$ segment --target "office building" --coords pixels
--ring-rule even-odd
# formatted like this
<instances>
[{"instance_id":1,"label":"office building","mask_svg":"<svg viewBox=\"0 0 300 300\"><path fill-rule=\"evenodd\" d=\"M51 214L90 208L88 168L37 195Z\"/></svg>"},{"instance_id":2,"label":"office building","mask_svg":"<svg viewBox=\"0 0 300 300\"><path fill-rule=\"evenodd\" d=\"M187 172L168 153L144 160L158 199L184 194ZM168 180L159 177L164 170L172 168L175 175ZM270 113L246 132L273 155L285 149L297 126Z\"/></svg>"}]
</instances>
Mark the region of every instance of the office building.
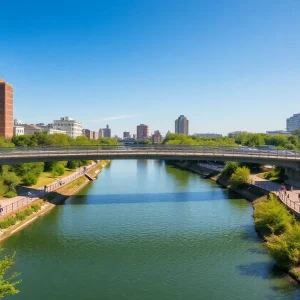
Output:
<instances>
[{"instance_id":1,"label":"office building","mask_svg":"<svg viewBox=\"0 0 300 300\"><path fill-rule=\"evenodd\" d=\"M162 136L159 130L156 130L152 136L152 142L155 143L161 143L163 140Z\"/></svg>"},{"instance_id":2,"label":"office building","mask_svg":"<svg viewBox=\"0 0 300 300\"><path fill-rule=\"evenodd\" d=\"M0 136L6 138L11 138L13 135L13 125L14 127L13 118L13 86L2 79L0 79Z\"/></svg>"},{"instance_id":3,"label":"office building","mask_svg":"<svg viewBox=\"0 0 300 300\"><path fill-rule=\"evenodd\" d=\"M111 138L111 128L110 130L109 125L107 125L105 129L104 127L104 137L109 138Z\"/></svg>"},{"instance_id":4,"label":"office building","mask_svg":"<svg viewBox=\"0 0 300 300\"><path fill-rule=\"evenodd\" d=\"M149 129L147 125L143 124L141 124L137 126L137 140L139 141L143 140L148 139L148 133Z\"/></svg>"},{"instance_id":5,"label":"office building","mask_svg":"<svg viewBox=\"0 0 300 300\"><path fill-rule=\"evenodd\" d=\"M98 134L98 138L102 138L103 137L107 138L111 138L111 127L110 129L108 124L106 127L107 128L100 128Z\"/></svg>"},{"instance_id":6,"label":"office building","mask_svg":"<svg viewBox=\"0 0 300 300\"><path fill-rule=\"evenodd\" d=\"M92 133L93 139L97 140L99 137L99 135L97 131L92 131Z\"/></svg>"},{"instance_id":7,"label":"office building","mask_svg":"<svg viewBox=\"0 0 300 300\"><path fill-rule=\"evenodd\" d=\"M124 131L123 134L123 139L130 138L131 138L130 132Z\"/></svg>"},{"instance_id":8,"label":"office building","mask_svg":"<svg viewBox=\"0 0 300 300\"><path fill-rule=\"evenodd\" d=\"M73 138L75 138L79 136L82 136L82 125L80 122L73 119L69 117L61 117L60 120L54 120L53 123L53 128L56 129L64 131L66 131L67 135L68 135Z\"/></svg>"},{"instance_id":9,"label":"office building","mask_svg":"<svg viewBox=\"0 0 300 300\"><path fill-rule=\"evenodd\" d=\"M189 133L189 122L188 120L184 115L180 115L176 121L175 119L175 133L182 134L187 136Z\"/></svg>"},{"instance_id":10,"label":"office building","mask_svg":"<svg viewBox=\"0 0 300 300\"><path fill-rule=\"evenodd\" d=\"M300 113L296 114L295 114L291 117L286 120L286 126L287 132L292 132L298 129L300 129Z\"/></svg>"},{"instance_id":11,"label":"office building","mask_svg":"<svg viewBox=\"0 0 300 300\"><path fill-rule=\"evenodd\" d=\"M104 136L104 129L102 128L100 128L98 132L98 138L103 138Z\"/></svg>"},{"instance_id":12,"label":"office building","mask_svg":"<svg viewBox=\"0 0 300 300\"><path fill-rule=\"evenodd\" d=\"M83 129L83 136L85 136L89 139L98 139L98 134L99 136L98 132L89 130L90 129Z\"/></svg>"}]
</instances>

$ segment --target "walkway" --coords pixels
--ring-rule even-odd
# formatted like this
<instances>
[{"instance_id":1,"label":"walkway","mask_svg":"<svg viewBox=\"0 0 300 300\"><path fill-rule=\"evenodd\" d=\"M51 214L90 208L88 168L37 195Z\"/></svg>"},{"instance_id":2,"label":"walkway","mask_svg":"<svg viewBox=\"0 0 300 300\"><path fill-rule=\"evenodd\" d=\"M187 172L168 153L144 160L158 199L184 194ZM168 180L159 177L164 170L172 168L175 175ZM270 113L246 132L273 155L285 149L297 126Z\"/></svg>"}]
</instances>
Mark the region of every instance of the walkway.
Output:
<instances>
[{"instance_id":1,"label":"walkway","mask_svg":"<svg viewBox=\"0 0 300 300\"><path fill-rule=\"evenodd\" d=\"M300 202L299 197L300 191L300 187L293 187L293 191L288 190L286 194L282 191L281 190L281 184L264 179L260 178L258 175L250 175L252 184L261 188L267 191L275 193L280 199L280 200L298 214L300 214Z\"/></svg>"},{"instance_id":2,"label":"walkway","mask_svg":"<svg viewBox=\"0 0 300 300\"><path fill-rule=\"evenodd\" d=\"M87 172L101 162L96 163L94 161L92 164L86 167L80 167L73 173L56 181L51 184L47 185L46 191L44 187L36 189L24 188L28 191L24 192L17 196L9 199L4 199L0 200L0 203L3 209L2 213L0 215L1 217L12 212L13 211L25 206L29 203L40 198L40 197L65 185L75 180L86 172Z\"/></svg>"}]
</instances>

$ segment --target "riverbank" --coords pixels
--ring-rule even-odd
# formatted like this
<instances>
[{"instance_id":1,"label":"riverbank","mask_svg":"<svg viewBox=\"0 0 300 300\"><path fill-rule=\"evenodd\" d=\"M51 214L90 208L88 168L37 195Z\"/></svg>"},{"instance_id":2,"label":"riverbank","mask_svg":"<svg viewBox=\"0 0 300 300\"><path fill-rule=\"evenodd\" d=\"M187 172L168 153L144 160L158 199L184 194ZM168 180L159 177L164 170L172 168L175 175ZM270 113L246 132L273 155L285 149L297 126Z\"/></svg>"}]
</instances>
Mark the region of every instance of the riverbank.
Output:
<instances>
[{"instance_id":1,"label":"riverbank","mask_svg":"<svg viewBox=\"0 0 300 300\"><path fill-rule=\"evenodd\" d=\"M251 184L245 189L237 189L230 186L229 182L230 176L218 174L214 174L209 178L221 186L237 193L252 203L255 229L258 234L263 240L270 253L272 254L270 247L273 247L273 257L276 263L276 266L290 276L300 284L300 268L297 264L293 264L293 260L297 258L290 258L290 266L280 263L282 253L280 253L279 247L285 248L280 243L280 239L284 239L284 234L289 234L289 230L280 232L280 235L276 235L272 230L272 225L269 219L271 215L266 215L266 223L264 229L256 225L260 221L256 216L256 208L269 202L269 198L271 197L275 204L275 211L273 217L274 223L280 222L280 217L284 218L282 215L286 216L287 223L286 228L293 228L293 226L299 226L300 231L300 223L295 218L296 214L290 215L291 211L288 206L284 205L277 195L258 186ZM197 173L203 176L203 172L208 172L204 169L199 170L199 166L192 162L188 164L184 162L175 162L174 165L181 168ZM292 255L296 256L294 252L289 254L286 254L287 256ZM291 248L291 252L299 250ZM269 230L268 235L266 229L267 227ZM271 242L274 246L270 246ZM278 250L278 253L274 252Z\"/></svg>"},{"instance_id":2,"label":"riverbank","mask_svg":"<svg viewBox=\"0 0 300 300\"><path fill-rule=\"evenodd\" d=\"M53 191L40 198L38 198L27 204L21 207L17 210L11 213L1 220L1 222L4 222L10 218L14 217L17 214L24 211L35 203L42 203L39 211L33 213L26 217L21 221L17 221L15 224L4 229L0 229L0 242L6 239L15 233L23 229L30 224L36 220L52 210L56 205L62 204L65 200L79 192L82 189L91 181L83 174L82 176L77 178L64 186ZM110 161L102 161L98 164L94 165L88 172L94 172L99 175L102 169L110 163Z\"/></svg>"}]
</instances>

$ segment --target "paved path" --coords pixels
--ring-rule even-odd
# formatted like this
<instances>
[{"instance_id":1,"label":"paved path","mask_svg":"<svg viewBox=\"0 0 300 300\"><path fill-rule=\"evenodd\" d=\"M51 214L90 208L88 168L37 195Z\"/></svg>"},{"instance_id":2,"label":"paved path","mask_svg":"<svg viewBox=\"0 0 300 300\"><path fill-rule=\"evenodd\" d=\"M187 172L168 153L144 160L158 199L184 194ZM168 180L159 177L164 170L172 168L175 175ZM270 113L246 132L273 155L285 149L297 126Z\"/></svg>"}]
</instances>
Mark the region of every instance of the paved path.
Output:
<instances>
[{"instance_id":1,"label":"paved path","mask_svg":"<svg viewBox=\"0 0 300 300\"><path fill-rule=\"evenodd\" d=\"M44 187L34 189L30 188L23 188L26 190L17 196L12 198L7 198L0 200L0 203L3 209L2 213L0 213L0 216L3 216L17 209L26 205L30 202L37 199L45 193ZM97 164L94 162L85 168L81 167L79 168L71 174L56 181L52 183L47 185L47 192L53 191L73 181L77 178L81 176L86 172L87 172Z\"/></svg>"},{"instance_id":2,"label":"paved path","mask_svg":"<svg viewBox=\"0 0 300 300\"><path fill-rule=\"evenodd\" d=\"M264 179L261 178L257 175L250 175L252 183L253 184L265 190L272 192L274 192L281 200L283 202L298 213L300 213L300 201L299 197L300 191L300 187L294 187L293 185L293 191L289 190L287 190L286 194L282 191L281 190L281 184Z\"/></svg>"}]
</instances>

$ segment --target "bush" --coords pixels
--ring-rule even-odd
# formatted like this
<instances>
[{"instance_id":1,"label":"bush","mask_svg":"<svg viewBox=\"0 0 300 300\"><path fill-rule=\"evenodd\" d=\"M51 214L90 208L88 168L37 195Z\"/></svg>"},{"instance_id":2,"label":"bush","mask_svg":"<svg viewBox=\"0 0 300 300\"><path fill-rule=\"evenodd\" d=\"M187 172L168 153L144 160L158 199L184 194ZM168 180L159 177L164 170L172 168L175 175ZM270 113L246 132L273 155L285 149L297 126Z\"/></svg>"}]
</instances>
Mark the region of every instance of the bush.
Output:
<instances>
[{"instance_id":1,"label":"bush","mask_svg":"<svg viewBox=\"0 0 300 300\"><path fill-rule=\"evenodd\" d=\"M35 177L37 176L31 173L27 173L29 174L24 175L22 182L25 186L29 186L34 185L37 183L38 179L39 178Z\"/></svg>"},{"instance_id":2,"label":"bush","mask_svg":"<svg viewBox=\"0 0 300 300\"><path fill-rule=\"evenodd\" d=\"M225 166L221 174L231 176L236 170L239 166L239 163L236 162L232 162L228 161L230 162L226 162Z\"/></svg>"},{"instance_id":3,"label":"bush","mask_svg":"<svg viewBox=\"0 0 300 300\"><path fill-rule=\"evenodd\" d=\"M17 220L17 219L14 215L13 217L9 217L2 221L0 221L0 227L1 229L5 229L16 224Z\"/></svg>"},{"instance_id":4,"label":"bush","mask_svg":"<svg viewBox=\"0 0 300 300\"><path fill-rule=\"evenodd\" d=\"M39 211L41 209L41 205L39 203L35 203L31 205L32 210L35 212Z\"/></svg>"},{"instance_id":5,"label":"bush","mask_svg":"<svg viewBox=\"0 0 300 300\"><path fill-rule=\"evenodd\" d=\"M254 215L255 225L256 229L264 235L269 235L272 233L276 234L280 234L284 232L289 226L295 222L294 218L282 204L271 194L268 200L260 202L255 205Z\"/></svg>"},{"instance_id":6,"label":"bush","mask_svg":"<svg viewBox=\"0 0 300 300\"><path fill-rule=\"evenodd\" d=\"M8 198L12 198L17 196L17 195L16 191L9 191L5 193L4 196L4 197Z\"/></svg>"},{"instance_id":7,"label":"bush","mask_svg":"<svg viewBox=\"0 0 300 300\"><path fill-rule=\"evenodd\" d=\"M229 182L232 186L238 188L242 188L246 186L249 182L250 170L246 167L238 167L235 172L232 174L230 179Z\"/></svg>"},{"instance_id":8,"label":"bush","mask_svg":"<svg viewBox=\"0 0 300 300\"><path fill-rule=\"evenodd\" d=\"M272 257L276 260L277 264L285 268L289 268L293 265L299 266L300 262L300 224L295 224L292 226L288 226L283 234L279 236L274 235L274 234L267 238L267 246Z\"/></svg>"},{"instance_id":9,"label":"bush","mask_svg":"<svg viewBox=\"0 0 300 300\"><path fill-rule=\"evenodd\" d=\"M16 215L16 219L19 221L21 221L25 220L26 216L27 217L24 211L19 211L21 212L17 212Z\"/></svg>"}]
</instances>

